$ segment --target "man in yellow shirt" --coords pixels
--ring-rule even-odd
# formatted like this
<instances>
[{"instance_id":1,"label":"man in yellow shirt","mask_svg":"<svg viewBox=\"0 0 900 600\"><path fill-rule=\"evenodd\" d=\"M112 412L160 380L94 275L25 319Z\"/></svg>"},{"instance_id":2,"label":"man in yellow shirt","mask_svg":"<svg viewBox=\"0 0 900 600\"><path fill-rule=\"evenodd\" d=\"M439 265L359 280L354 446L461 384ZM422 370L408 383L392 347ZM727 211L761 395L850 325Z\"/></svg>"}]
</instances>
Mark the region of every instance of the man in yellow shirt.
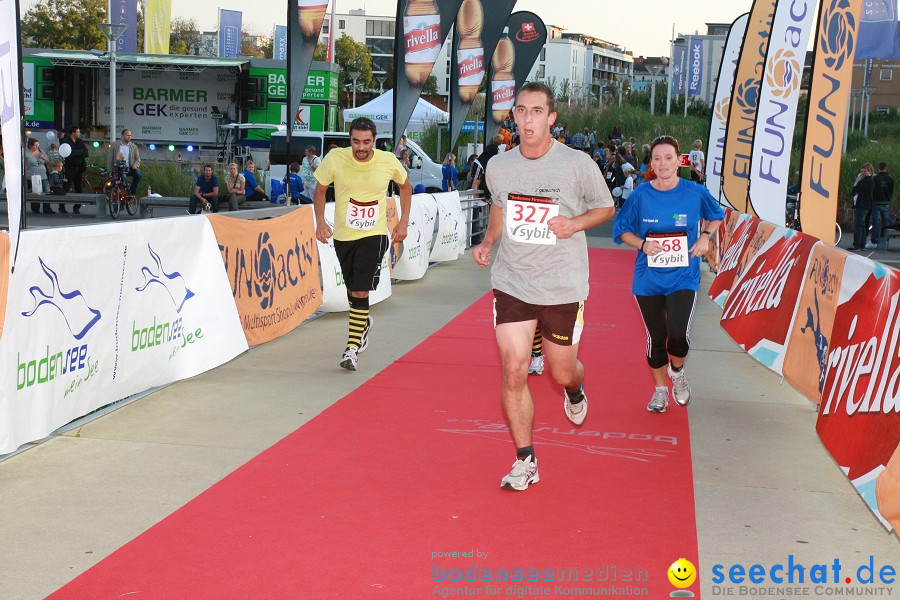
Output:
<instances>
[{"instance_id":1,"label":"man in yellow shirt","mask_svg":"<svg viewBox=\"0 0 900 600\"><path fill-rule=\"evenodd\" d=\"M406 171L393 153L375 149L376 125L368 118L357 118L350 125L350 147L335 149L327 153L314 175L319 184L316 188L314 199L317 239L324 244L333 235L335 250L341 267L350 305L348 342L339 366L355 372L358 362L358 354L367 348L372 319L369 313L369 293L378 287L382 259L391 242L398 243L406 239L412 191ZM393 231L392 240L388 240L386 221L386 193L390 180L400 185L400 220ZM326 189L333 183L335 191L335 222L334 231L325 220Z\"/></svg>"}]
</instances>

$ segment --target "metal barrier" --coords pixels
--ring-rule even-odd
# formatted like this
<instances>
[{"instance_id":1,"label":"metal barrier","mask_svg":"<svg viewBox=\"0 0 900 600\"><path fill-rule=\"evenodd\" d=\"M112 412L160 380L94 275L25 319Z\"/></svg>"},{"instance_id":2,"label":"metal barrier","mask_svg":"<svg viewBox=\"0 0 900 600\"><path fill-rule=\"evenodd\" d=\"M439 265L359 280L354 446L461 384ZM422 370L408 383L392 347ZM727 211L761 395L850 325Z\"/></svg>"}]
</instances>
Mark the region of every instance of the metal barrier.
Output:
<instances>
[{"instance_id":1,"label":"metal barrier","mask_svg":"<svg viewBox=\"0 0 900 600\"><path fill-rule=\"evenodd\" d=\"M490 205L485 202L484 195L481 190L465 190L459 192L461 208L466 221L467 237L466 247L469 248L481 242L487 229Z\"/></svg>"}]
</instances>

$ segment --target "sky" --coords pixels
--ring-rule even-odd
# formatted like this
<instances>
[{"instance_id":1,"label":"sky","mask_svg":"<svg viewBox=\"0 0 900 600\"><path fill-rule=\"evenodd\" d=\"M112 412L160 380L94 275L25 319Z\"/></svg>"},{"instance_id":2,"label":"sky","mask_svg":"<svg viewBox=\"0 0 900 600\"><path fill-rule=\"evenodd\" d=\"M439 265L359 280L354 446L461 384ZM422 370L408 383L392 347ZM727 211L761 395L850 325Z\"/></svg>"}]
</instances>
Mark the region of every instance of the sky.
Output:
<instances>
[{"instance_id":1,"label":"sky","mask_svg":"<svg viewBox=\"0 0 900 600\"><path fill-rule=\"evenodd\" d=\"M702 11L698 3L663 0L648 0L608 2L601 0L518 0L515 10L527 10L536 13L549 25L558 25L572 32L583 33L625 46L635 56L668 56L673 24L677 33L706 33L706 22L729 23L742 13L749 11L753 0L717 0L703 3ZM271 35L273 24L286 24L286 0L174 0L173 5L173 17L196 18L200 29L211 30L216 26L218 8L244 11L244 28L258 35ZM353 9L364 8L368 14L382 16L396 14L397 0L332 0L337 2L336 13L346 13ZM22 13L40 0L22 0ZM485 7L491 0L484 0Z\"/></svg>"}]
</instances>

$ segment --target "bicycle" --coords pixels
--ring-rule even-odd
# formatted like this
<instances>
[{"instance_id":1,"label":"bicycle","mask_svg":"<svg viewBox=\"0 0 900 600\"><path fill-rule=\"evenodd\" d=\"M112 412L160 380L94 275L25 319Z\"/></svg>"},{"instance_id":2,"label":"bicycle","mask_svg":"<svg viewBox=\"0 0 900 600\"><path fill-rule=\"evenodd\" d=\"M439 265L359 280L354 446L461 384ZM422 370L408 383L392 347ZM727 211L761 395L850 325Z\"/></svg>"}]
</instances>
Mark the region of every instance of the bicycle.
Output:
<instances>
[{"instance_id":1,"label":"bicycle","mask_svg":"<svg viewBox=\"0 0 900 600\"><path fill-rule=\"evenodd\" d=\"M108 170L104 168L98 168L95 170L86 170L82 177L82 189L88 192L98 194L104 194L109 196L112 187L111 182L111 176Z\"/></svg>"},{"instance_id":2,"label":"bicycle","mask_svg":"<svg viewBox=\"0 0 900 600\"><path fill-rule=\"evenodd\" d=\"M794 194L788 194L786 197L786 204L785 225L789 228L798 231L802 231L799 215L799 207L798 196ZM835 238L832 245L837 246L841 240L842 236L842 230L839 223L835 222Z\"/></svg>"},{"instance_id":3,"label":"bicycle","mask_svg":"<svg viewBox=\"0 0 900 600\"><path fill-rule=\"evenodd\" d=\"M137 200L134 194L132 194L126 182L118 173L115 173L110 181L109 206L110 214L113 219L117 218L120 212L121 207L124 205L127 213L131 216L136 215L137 205Z\"/></svg>"}]
</instances>

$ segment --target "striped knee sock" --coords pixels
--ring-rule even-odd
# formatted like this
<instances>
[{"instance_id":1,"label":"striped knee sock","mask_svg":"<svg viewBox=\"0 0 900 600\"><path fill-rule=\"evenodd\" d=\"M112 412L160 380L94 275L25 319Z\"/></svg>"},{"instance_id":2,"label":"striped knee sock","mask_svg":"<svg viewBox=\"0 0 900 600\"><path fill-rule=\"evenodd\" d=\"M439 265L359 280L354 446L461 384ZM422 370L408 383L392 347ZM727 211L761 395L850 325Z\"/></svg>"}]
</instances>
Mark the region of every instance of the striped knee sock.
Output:
<instances>
[{"instance_id":1,"label":"striped knee sock","mask_svg":"<svg viewBox=\"0 0 900 600\"><path fill-rule=\"evenodd\" d=\"M542 356L542 335L539 327L537 327L535 333L533 340L532 355L535 356Z\"/></svg>"},{"instance_id":2,"label":"striped knee sock","mask_svg":"<svg viewBox=\"0 0 900 600\"><path fill-rule=\"evenodd\" d=\"M354 346L358 348L361 346L361 339L362 333L367 323L369 314L369 301L368 297L362 298L349 297L350 308L349 317L349 329L347 346Z\"/></svg>"}]
</instances>

